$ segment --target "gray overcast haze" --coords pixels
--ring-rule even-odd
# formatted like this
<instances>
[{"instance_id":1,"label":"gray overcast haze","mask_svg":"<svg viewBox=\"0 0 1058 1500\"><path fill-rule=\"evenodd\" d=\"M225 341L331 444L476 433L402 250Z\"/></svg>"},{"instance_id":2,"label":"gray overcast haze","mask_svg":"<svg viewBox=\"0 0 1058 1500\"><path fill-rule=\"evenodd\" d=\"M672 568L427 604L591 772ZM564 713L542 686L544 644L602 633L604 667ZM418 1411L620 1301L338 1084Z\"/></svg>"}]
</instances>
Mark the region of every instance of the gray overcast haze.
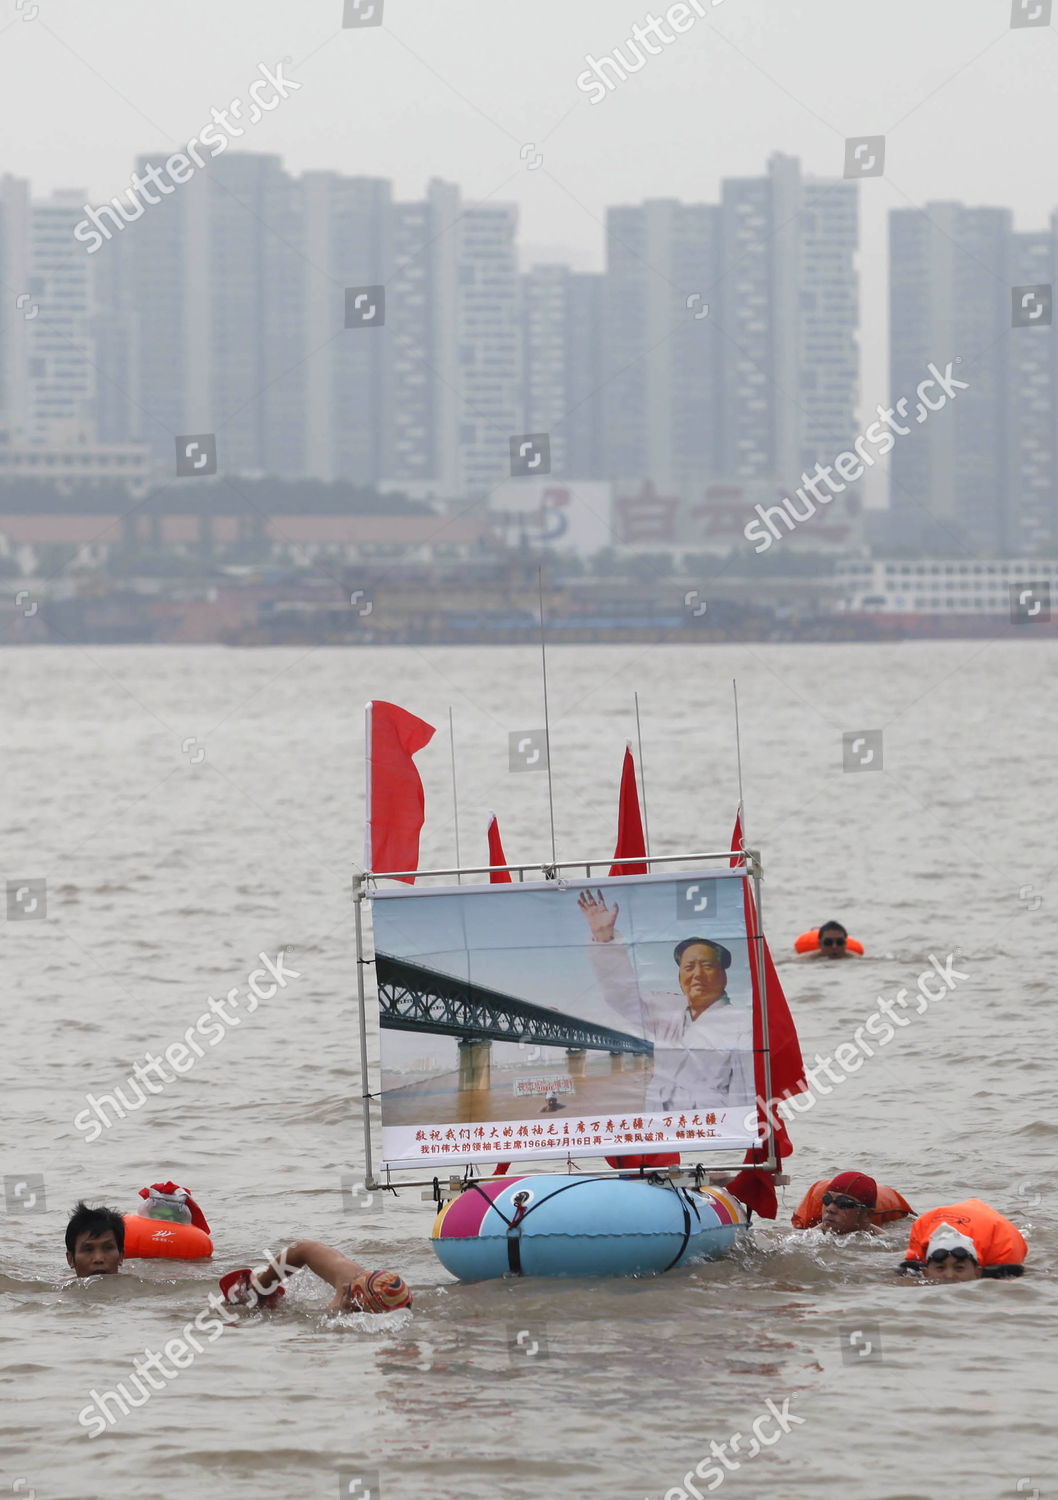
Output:
<instances>
[{"instance_id":1,"label":"gray overcast haze","mask_svg":"<svg viewBox=\"0 0 1058 1500\"><path fill-rule=\"evenodd\" d=\"M151 0L1 0L9 16L1 35L5 170L32 179L35 194L76 186L97 203L126 187L135 153L168 154L209 124L211 110L245 94L259 64L290 58L285 71L303 87L248 132L236 148L279 153L290 170L323 169L394 178L399 196L416 198L432 175L459 183L469 197L517 201L525 261L565 256L586 270L602 266L606 205L671 195L689 201L714 200L723 176L758 175L776 148L800 156L807 174L841 176L845 136L886 134L886 176L862 181L863 397L867 406L886 396L884 252L888 209L942 198L1012 206L1019 228L1041 227L1058 201L1058 178L1039 164L1055 115L1058 32L1052 27L1010 30L1011 0L888 0L885 5L846 0L725 0L595 107L575 85L588 53L598 58L625 42L634 24L667 9L638 0L432 0L387 0L383 28L342 29L342 0ZM532 142L544 155L543 167L529 171L520 151Z\"/></svg>"}]
</instances>

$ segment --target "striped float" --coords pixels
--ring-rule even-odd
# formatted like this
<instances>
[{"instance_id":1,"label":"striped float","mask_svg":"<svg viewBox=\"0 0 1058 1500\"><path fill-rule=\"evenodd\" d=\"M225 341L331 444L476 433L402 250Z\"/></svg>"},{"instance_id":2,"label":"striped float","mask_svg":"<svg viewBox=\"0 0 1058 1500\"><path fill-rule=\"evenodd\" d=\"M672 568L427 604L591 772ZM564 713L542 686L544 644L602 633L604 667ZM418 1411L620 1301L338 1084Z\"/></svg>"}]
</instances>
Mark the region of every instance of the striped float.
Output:
<instances>
[{"instance_id":1,"label":"striped float","mask_svg":"<svg viewBox=\"0 0 1058 1500\"><path fill-rule=\"evenodd\" d=\"M718 1258L730 1250L747 1218L741 1204L718 1188L687 1189L645 1179L550 1174L474 1181L439 1212L430 1240L442 1265L460 1280L473 1281L512 1275L539 1276L621 1276L655 1274L697 1261Z\"/></svg>"}]
</instances>

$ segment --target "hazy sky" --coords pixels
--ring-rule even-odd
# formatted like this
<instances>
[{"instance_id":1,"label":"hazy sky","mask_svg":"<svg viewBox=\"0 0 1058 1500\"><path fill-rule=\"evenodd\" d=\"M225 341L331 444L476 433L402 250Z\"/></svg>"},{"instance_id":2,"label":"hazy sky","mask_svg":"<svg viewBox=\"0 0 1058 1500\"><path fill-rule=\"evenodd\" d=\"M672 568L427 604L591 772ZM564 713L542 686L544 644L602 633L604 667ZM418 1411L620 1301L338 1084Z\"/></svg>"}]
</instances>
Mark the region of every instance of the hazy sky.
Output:
<instances>
[{"instance_id":1,"label":"hazy sky","mask_svg":"<svg viewBox=\"0 0 1058 1500\"><path fill-rule=\"evenodd\" d=\"M669 7L632 0L385 0L383 26L342 29L343 0L0 0L0 101L5 170L31 179L37 192L80 186L96 202L125 188L136 152L169 153L209 123L211 110L245 95L259 65L290 58L284 69L302 87L249 131L239 147L280 153L289 169L325 168L394 178L400 197L416 197L432 175L460 183L470 198L517 201L523 246L545 258L563 254L587 269L602 267L604 207L654 196L713 201L724 176L759 174L776 148L799 155L812 175L842 175L845 136L885 134L887 175L861 182L865 405L885 395L885 218L888 208L942 198L1013 206L1020 228L1042 227L1058 200L1058 177L1049 166L1058 95L1058 27L1012 29L1008 0L723 0L594 107L575 84L589 52L598 58L628 39L634 24ZM544 158L533 171L521 151L532 143Z\"/></svg>"}]
</instances>

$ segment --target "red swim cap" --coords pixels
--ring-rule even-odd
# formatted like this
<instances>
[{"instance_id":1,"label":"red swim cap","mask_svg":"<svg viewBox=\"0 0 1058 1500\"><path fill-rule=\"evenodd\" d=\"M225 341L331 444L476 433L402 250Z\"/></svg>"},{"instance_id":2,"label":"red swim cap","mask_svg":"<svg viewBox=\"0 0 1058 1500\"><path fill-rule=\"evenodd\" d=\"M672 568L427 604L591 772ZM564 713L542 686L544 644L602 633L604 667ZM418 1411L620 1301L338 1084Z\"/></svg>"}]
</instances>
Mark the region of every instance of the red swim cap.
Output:
<instances>
[{"instance_id":1,"label":"red swim cap","mask_svg":"<svg viewBox=\"0 0 1058 1500\"><path fill-rule=\"evenodd\" d=\"M827 1185L827 1191L846 1194L868 1207L875 1208L877 1201L877 1185L875 1180L860 1172L848 1171L837 1174Z\"/></svg>"}]
</instances>

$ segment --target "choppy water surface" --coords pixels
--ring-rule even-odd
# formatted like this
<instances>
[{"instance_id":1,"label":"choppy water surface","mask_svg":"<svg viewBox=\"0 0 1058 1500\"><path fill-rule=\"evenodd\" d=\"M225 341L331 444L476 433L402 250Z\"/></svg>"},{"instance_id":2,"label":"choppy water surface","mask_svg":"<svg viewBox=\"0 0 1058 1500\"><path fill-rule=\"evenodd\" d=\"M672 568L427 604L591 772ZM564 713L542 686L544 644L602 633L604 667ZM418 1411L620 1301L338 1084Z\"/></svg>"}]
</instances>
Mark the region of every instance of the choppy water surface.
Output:
<instances>
[{"instance_id":1,"label":"choppy water surface","mask_svg":"<svg viewBox=\"0 0 1058 1500\"><path fill-rule=\"evenodd\" d=\"M541 727L538 654L527 650L28 650L5 652L3 863L7 881L47 880L47 918L4 922L3 1140L8 1212L0 1214L0 1492L52 1500L374 1495L382 1500L677 1496L710 1445L744 1434L721 1483L705 1462L696 1486L751 1497L1041 1497L1056 1492L1055 1230L1054 995L1056 669L1053 646L974 643L885 647L567 648L551 651L552 739L558 857L604 857L613 846L620 760L640 692L654 851L727 847L737 793L729 682L739 676L750 841L765 851L767 928L779 955L802 928L841 915L870 952L860 964L782 964L807 1056L831 1053L877 1005L952 951L968 977L797 1122L784 1219L814 1177L855 1165L900 1188L919 1209L977 1194L1011 1215L1032 1240L1032 1272L1020 1282L913 1288L888 1275L904 1240L837 1245L768 1225L738 1258L644 1282L453 1284L426 1242L433 1212L415 1190L345 1207L339 1181L362 1161L349 873L362 848L362 701L391 697L442 728L454 707L463 863L484 861L487 811L499 813L509 859L539 862L551 854L545 776L508 772L508 732ZM279 1315L248 1315L97 1440L76 1423L92 1392L110 1390L201 1313L216 1274L298 1234L332 1240L368 1262L397 1264L418 1289L415 1311L372 1322L328 1315L305 1272ZM169 1176L194 1188L215 1227L215 1265L131 1262L118 1278L61 1290L65 1215L80 1194L131 1209L139 1186ZM180 1040L205 1007L286 944L300 978L237 1025L191 1071L89 1143L73 1122L89 1094L112 1090L144 1056ZM450 771L443 737L423 758L429 817L423 863L451 864L454 852ZM842 772L843 731L884 730L883 771ZM788 1414L789 1432L750 1461L749 1433L770 1402Z\"/></svg>"}]
</instances>

